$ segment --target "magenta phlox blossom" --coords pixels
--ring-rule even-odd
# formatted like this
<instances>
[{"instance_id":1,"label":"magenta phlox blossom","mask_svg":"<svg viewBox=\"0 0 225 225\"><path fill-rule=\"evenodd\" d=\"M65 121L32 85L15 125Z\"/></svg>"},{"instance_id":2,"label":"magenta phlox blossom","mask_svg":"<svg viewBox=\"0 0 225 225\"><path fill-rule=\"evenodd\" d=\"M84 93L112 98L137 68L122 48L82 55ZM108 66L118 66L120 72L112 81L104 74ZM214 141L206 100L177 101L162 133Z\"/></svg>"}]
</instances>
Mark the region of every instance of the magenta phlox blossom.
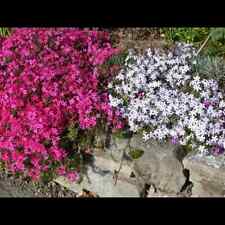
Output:
<instances>
[{"instance_id":1,"label":"magenta phlox blossom","mask_svg":"<svg viewBox=\"0 0 225 225\"><path fill-rule=\"evenodd\" d=\"M23 172L35 180L41 176L42 172L46 172L50 168L52 164L57 164L62 165L66 156L65 150L60 147L60 135L65 128L71 122L77 123L81 129L87 129L97 126L99 115L115 127L121 128L122 124L109 104L109 100L107 90L99 87L102 78L98 68L103 64L112 56L118 53L118 49L112 48L108 32L92 30L83 30L68 28L21 28L19 29L14 29L9 37L0 40L0 141L1 159L8 167L8 169L14 172ZM79 176L74 172L66 169L69 180L74 180ZM46 141L50 142L52 146L45 146ZM59 174L62 174L62 170L58 170Z\"/></svg>"}]
</instances>

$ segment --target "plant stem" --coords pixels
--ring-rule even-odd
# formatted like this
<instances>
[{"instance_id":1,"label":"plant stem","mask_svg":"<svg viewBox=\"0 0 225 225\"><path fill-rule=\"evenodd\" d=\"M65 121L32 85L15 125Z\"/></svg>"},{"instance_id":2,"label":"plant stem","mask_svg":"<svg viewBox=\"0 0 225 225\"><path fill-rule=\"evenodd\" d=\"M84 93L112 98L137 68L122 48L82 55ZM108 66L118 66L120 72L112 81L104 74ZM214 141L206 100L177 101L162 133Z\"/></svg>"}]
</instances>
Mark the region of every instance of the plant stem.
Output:
<instances>
[{"instance_id":1,"label":"plant stem","mask_svg":"<svg viewBox=\"0 0 225 225\"><path fill-rule=\"evenodd\" d=\"M123 158L124 160L125 148L123 151L122 157L120 163L119 169L117 170L115 170L115 181L114 185L118 184L117 183L118 178L120 170L121 170L122 166Z\"/></svg>"},{"instance_id":2,"label":"plant stem","mask_svg":"<svg viewBox=\"0 0 225 225\"><path fill-rule=\"evenodd\" d=\"M207 43L209 41L211 34L209 34L206 39L197 52L196 56L198 56L201 51Z\"/></svg>"}]
</instances>

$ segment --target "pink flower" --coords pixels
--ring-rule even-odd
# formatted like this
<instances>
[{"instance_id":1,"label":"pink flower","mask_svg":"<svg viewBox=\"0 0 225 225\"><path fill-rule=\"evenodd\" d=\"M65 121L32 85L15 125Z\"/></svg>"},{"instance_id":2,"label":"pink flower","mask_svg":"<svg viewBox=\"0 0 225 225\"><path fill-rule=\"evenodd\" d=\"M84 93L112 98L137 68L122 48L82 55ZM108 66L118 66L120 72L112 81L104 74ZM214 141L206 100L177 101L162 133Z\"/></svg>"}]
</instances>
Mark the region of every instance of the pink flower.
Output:
<instances>
[{"instance_id":1,"label":"pink flower","mask_svg":"<svg viewBox=\"0 0 225 225\"><path fill-rule=\"evenodd\" d=\"M63 157L63 151L62 150L58 148L52 147L51 150L52 156L54 159L55 160L60 161Z\"/></svg>"},{"instance_id":2,"label":"pink flower","mask_svg":"<svg viewBox=\"0 0 225 225\"><path fill-rule=\"evenodd\" d=\"M40 171L33 169L31 169L28 173L28 175L33 179L31 180L35 181L39 180L40 176Z\"/></svg>"},{"instance_id":3,"label":"pink flower","mask_svg":"<svg viewBox=\"0 0 225 225\"><path fill-rule=\"evenodd\" d=\"M79 176L77 172L75 171L73 172L72 170L71 172L67 172L66 177L70 180L68 181L73 182L79 179Z\"/></svg>"},{"instance_id":4,"label":"pink flower","mask_svg":"<svg viewBox=\"0 0 225 225\"><path fill-rule=\"evenodd\" d=\"M2 152L1 159L9 164L9 168L13 171L28 171L28 175L34 179L38 179L43 171L46 171L51 168L51 164L58 162L62 163L66 155L65 151L60 148L60 135L70 121L77 123L81 129L88 129L97 125L97 116L101 115L110 124L119 129L122 125L119 113L115 114L109 104L109 100L107 90L102 90L98 86L102 78L98 68L111 56L119 52L111 46L109 35L107 32L95 31L86 31L77 29L59 28L21 28L19 29L14 29L11 35L3 41L0 40L0 146ZM46 139L51 140L52 146L48 147L42 143ZM30 160L32 166L25 164L26 159ZM68 175L72 179L76 176L75 172Z\"/></svg>"},{"instance_id":5,"label":"pink flower","mask_svg":"<svg viewBox=\"0 0 225 225\"><path fill-rule=\"evenodd\" d=\"M2 152L1 157L2 160L4 161L8 161L9 159L9 154L6 152Z\"/></svg>"},{"instance_id":6,"label":"pink flower","mask_svg":"<svg viewBox=\"0 0 225 225\"><path fill-rule=\"evenodd\" d=\"M40 159L40 158L33 156L31 158L31 163L32 163L34 167L39 167Z\"/></svg>"},{"instance_id":7,"label":"pink flower","mask_svg":"<svg viewBox=\"0 0 225 225\"><path fill-rule=\"evenodd\" d=\"M57 170L57 174L61 176L65 175L66 174L66 170L65 166L60 166Z\"/></svg>"},{"instance_id":8,"label":"pink flower","mask_svg":"<svg viewBox=\"0 0 225 225\"><path fill-rule=\"evenodd\" d=\"M123 124L118 122L116 126L115 127L116 129L120 129L123 128Z\"/></svg>"},{"instance_id":9,"label":"pink flower","mask_svg":"<svg viewBox=\"0 0 225 225\"><path fill-rule=\"evenodd\" d=\"M20 161L19 161L14 164L15 166L15 170L18 171L23 172L25 169L24 163Z\"/></svg>"}]
</instances>

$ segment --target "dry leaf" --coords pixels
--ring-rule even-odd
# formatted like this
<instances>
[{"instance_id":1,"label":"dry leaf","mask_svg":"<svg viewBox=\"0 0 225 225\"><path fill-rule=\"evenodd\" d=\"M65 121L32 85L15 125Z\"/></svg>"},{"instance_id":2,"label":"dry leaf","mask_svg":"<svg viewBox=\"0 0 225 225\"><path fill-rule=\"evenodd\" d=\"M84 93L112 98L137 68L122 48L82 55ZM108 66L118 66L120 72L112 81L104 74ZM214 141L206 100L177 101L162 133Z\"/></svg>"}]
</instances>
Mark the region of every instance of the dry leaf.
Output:
<instances>
[{"instance_id":1,"label":"dry leaf","mask_svg":"<svg viewBox=\"0 0 225 225\"><path fill-rule=\"evenodd\" d=\"M79 198L95 198L99 197L96 193L89 191L85 189L84 189L76 196Z\"/></svg>"}]
</instances>

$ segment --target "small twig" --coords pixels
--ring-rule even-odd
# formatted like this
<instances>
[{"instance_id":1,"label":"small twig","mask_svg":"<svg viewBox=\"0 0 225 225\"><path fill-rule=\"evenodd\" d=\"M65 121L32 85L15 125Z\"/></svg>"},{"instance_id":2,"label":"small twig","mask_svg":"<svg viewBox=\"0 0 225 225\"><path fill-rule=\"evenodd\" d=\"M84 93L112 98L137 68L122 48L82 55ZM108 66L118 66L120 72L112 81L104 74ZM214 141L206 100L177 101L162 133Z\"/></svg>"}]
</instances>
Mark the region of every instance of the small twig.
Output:
<instances>
[{"instance_id":1,"label":"small twig","mask_svg":"<svg viewBox=\"0 0 225 225\"><path fill-rule=\"evenodd\" d=\"M120 165L118 170L114 170L114 175L115 181L114 185L118 184L117 183L118 178L120 170L121 170L124 157L125 151L126 150L123 150L122 159L121 157Z\"/></svg>"},{"instance_id":2,"label":"small twig","mask_svg":"<svg viewBox=\"0 0 225 225\"><path fill-rule=\"evenodd\" d=\"M123 151L120 163L119 169L118 170L114 170L114 174L113 179L115 179L115 181L114 185L118 184L117 183L118 178L120 170L121 170L123 161L124 160L126 155L125 152L126 148L124 148ZM128 145L130 147L131 138L130 140L129 138Z\"/></svg>"},{"instance_id":3,"label":"small twig","mask_svg":"<svg viewBox=\"0 0 225 225\"><path fill-rule=\"evenodd\" d=\"M211 36L211 34L209 34L204 42L199 49L196 54L197 57L201 51L207 43L209 40Z\"/></svg>"}]
</instances>

